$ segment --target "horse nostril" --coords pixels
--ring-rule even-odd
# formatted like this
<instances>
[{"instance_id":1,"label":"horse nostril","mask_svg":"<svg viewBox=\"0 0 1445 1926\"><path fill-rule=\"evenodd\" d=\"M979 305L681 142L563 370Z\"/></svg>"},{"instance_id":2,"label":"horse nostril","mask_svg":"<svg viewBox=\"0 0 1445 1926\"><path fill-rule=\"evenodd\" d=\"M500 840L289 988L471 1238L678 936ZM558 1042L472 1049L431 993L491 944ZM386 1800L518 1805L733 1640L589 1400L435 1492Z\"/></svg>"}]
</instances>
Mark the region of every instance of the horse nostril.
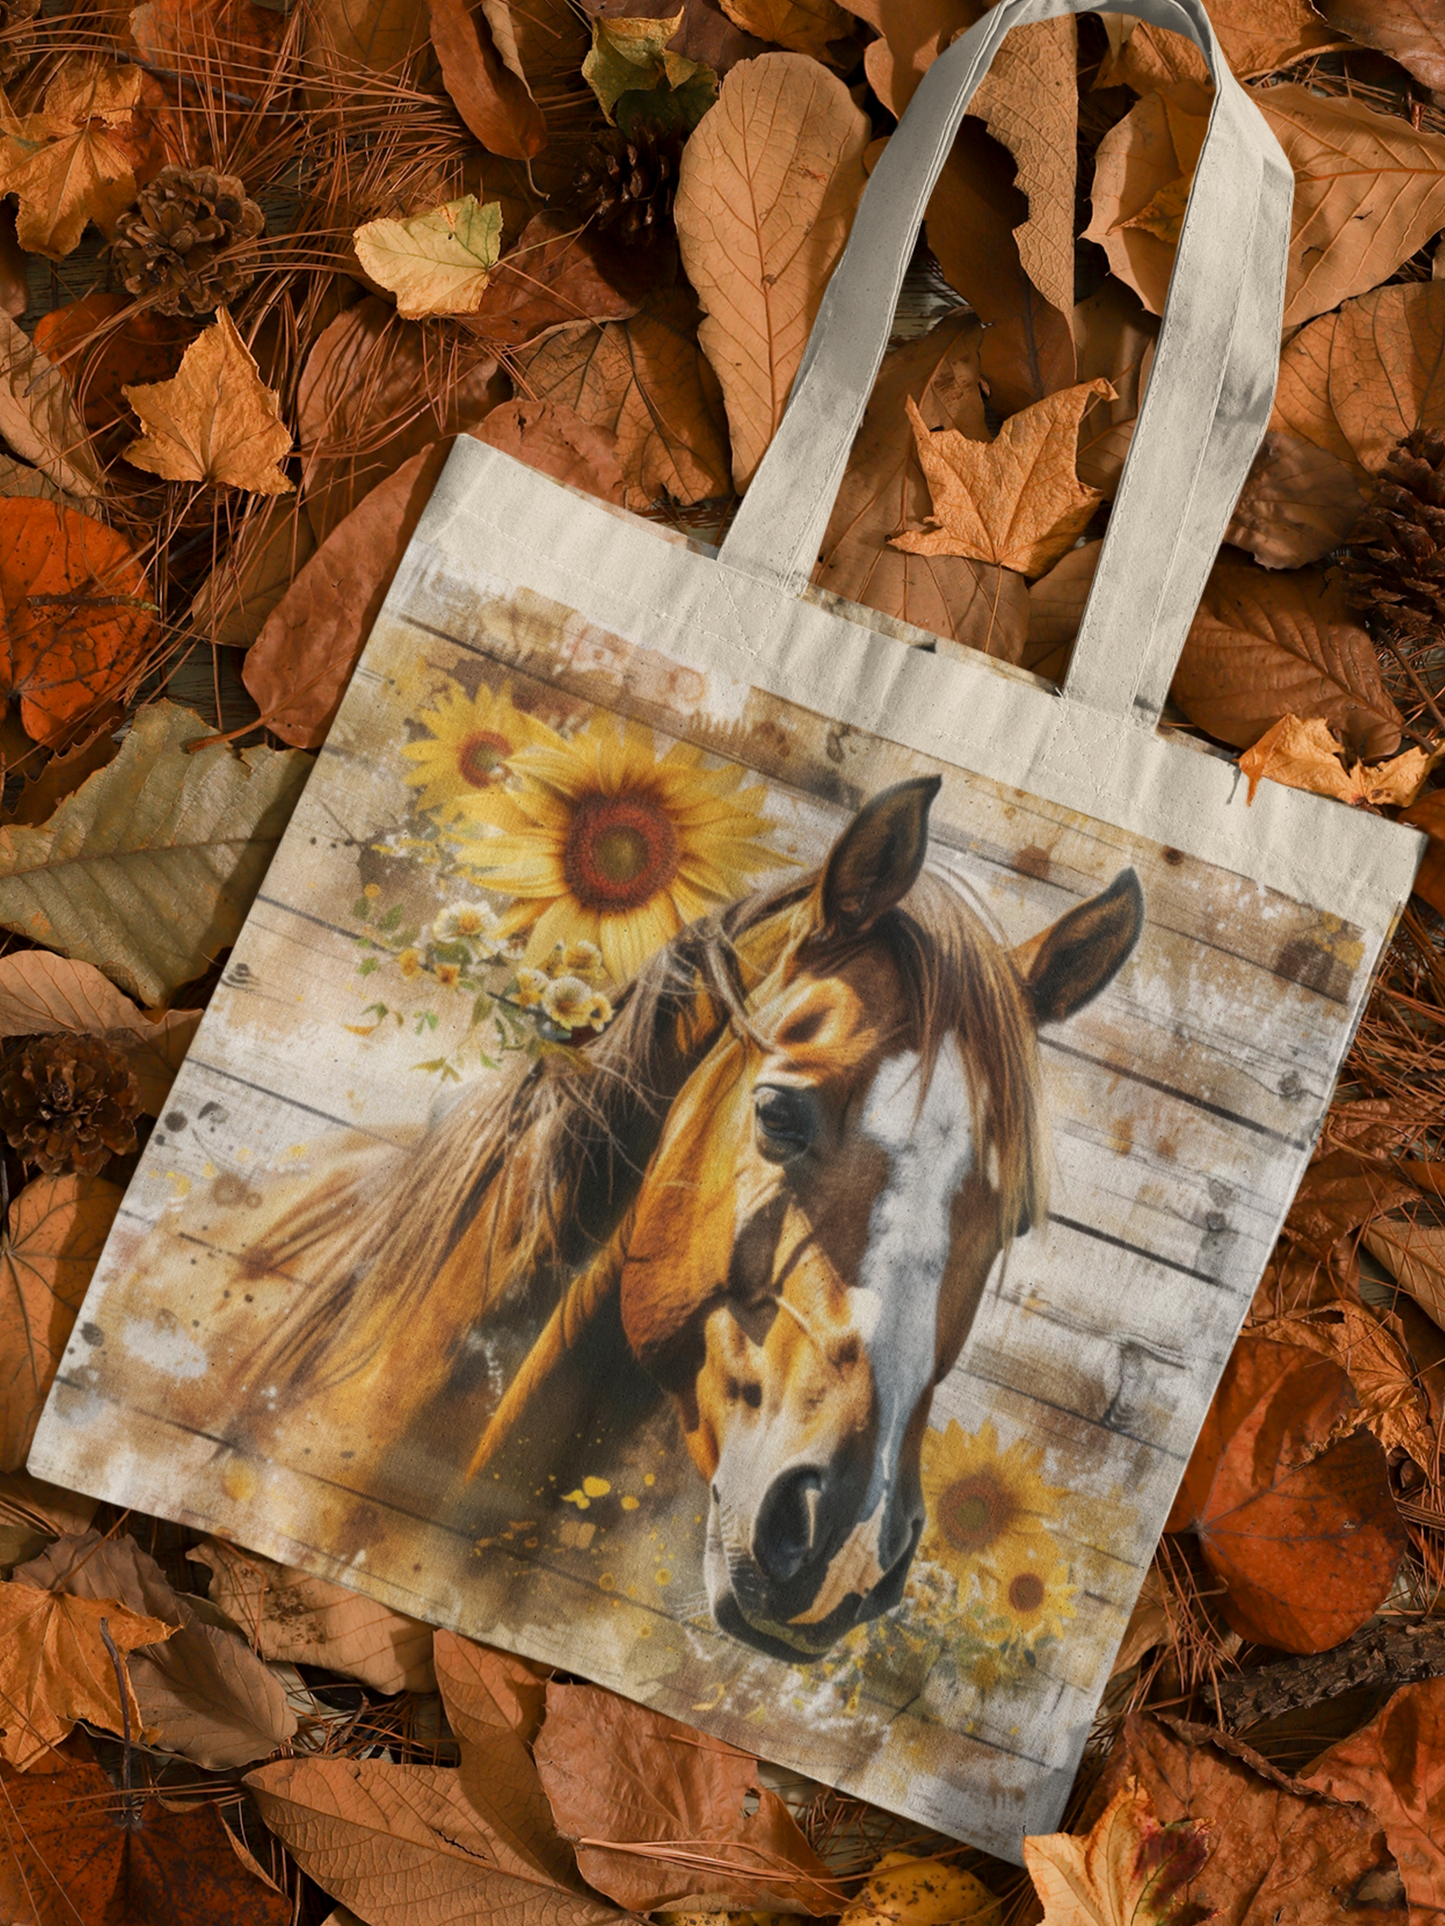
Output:
<instances>
[{"instance_id":1,"label":"horse nostril","mask_svg":"<svg viewBox=\"0 0 1445 1926\"><path fill-rule=\"evenodd\" d=\"M823 1480L820 1471L806 1467L788 1472L776 1479L762 1500L754 1529L754 1557L768 1579L781 1584L795 1578L815 1551Z\"/></svg>"}]
</instances>

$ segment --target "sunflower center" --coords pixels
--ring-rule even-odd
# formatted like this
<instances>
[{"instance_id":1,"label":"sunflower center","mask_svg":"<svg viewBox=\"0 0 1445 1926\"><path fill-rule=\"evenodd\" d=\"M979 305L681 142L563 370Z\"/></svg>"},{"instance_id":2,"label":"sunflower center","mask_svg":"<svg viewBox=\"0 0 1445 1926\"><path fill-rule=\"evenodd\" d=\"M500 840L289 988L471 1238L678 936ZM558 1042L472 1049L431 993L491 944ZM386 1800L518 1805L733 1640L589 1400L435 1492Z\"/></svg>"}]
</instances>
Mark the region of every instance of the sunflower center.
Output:
<instances>
[{"instance_id":1,"label":"sunflower center","mask_svg":"<svg viewBox=\"0 0 1445 1926\"><path fill-rule=\"evenodd\" d=\"M512 752L512 745L499 735L491 732L477 732L466 736L457 749L457 772L465 783L474 788L485 788L496 782L501 765Z\"/></svg>"},{"instance_id":2,"label":"sunflower center","mask_svg":"<svg viewBox=\"0 0 1445 1926\"><path fill-rule=\"evenodd\" d=\"M636 796L610 797L594 794L583 797L576 805L567 834L564 856L565 876L575 897L590 909L617 911L638 908L672 883L680 866L677 831L666 813L650 798Z\"/></svg>"},{"instance_id":3,"label":"sunflower center","mask_svg":"<svg viewBox=\"0 0 1445 1926\"><path fill-rule=\"evenodd\" d=\"M1030 1615L1037 1612L1044 1601L1045 1589L1042 1579L1034 1572L1020 1572L1011 1580L1008 1590L1008 1598L1013 1610L1022 1615Z\"/></svg>"},{"instance_id":4,"label":"sunflower center","mask_svg":"<svg viewBox=\"0 0 1445 1926\"><path fill-rule=\"evenodd\" d=\"M944 1536L957 1550L971 1554L983 1551L994 1543L1009 1529L1018 1510L1011 1494L996 1480L985 1473L953 1482L941 1495L938 1510L938 1525Z\"/></svg>"}]
</instances>

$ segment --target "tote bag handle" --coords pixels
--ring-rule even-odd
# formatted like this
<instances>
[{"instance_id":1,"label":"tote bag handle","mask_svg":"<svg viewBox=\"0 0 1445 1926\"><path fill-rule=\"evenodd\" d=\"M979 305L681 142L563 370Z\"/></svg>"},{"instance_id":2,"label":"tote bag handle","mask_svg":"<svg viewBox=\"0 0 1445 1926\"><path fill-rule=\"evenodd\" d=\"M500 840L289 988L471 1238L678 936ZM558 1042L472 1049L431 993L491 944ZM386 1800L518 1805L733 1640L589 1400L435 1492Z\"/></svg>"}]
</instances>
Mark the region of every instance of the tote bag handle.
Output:
<instances>
[{"instance_id":1,"label":"tote bag handle","mask_svg":"<svg viewBox=\"0 0 1445 1926\"><path fill-rule=\"evenodd\" d=\"M1200 48L1215 80L1215 99L1185 218L1152 372L1063 690L1066 698L1153 726L1159 715L1212 561L1268 421L1278 361L1294 176L1264 119L1220 53L1202 0L1123 0L1118 9L1186 35ZM931 65L867 185L846 249L829 283L780 424L718 555L724 564L797 595L808 582L891 329L896 300L927 203L964 113L1008 29L1096 7L1089 0L1002 0Z\"/></svg>"}]
</instances>

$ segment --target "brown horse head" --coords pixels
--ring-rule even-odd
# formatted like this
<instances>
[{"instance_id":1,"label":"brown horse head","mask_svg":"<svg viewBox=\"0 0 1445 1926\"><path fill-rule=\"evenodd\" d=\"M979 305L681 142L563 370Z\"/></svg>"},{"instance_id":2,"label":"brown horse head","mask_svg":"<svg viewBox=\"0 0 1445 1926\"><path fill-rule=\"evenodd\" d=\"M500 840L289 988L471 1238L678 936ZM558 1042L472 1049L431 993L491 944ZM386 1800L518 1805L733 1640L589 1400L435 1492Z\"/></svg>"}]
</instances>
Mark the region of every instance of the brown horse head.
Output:
<instances>
[{"instance_id":1,"label":"brown horse head","mask_svg":"<svg viewBox=\"0 0 1445 1926\"><path fill-rule=\"evenodd\" d=\"M672 1105L625 1231L619 1284L622 1325L635 1356L676 1401L690 1453L711 1494L705 1578L718 1625L762 1650L794 1659L820 1654L853 1625L897 1604L924 1524L918 1460L934 1387L958 1358L995 1260L1043 1211L1046 1134L1039 1101L1037 1025L1066 1019L1114 978L1142 927L1142 896L1132 869L1010 956L954 887L923 872L929 808L939 783L906 781L871 800L840 837L771 965Z\"/></svg>"}]
</instances>

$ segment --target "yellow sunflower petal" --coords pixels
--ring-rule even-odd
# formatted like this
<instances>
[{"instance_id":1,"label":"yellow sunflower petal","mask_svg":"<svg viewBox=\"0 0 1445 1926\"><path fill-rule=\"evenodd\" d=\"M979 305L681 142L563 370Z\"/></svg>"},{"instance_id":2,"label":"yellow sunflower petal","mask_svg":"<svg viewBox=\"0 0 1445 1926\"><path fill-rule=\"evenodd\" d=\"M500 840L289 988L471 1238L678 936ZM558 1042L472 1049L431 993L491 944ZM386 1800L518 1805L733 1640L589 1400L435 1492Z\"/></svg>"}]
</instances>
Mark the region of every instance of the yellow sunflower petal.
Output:
<instances>
[{"instance_id":1,"label":"yellow sunflower petal","mask_svg":"<svg viewBox=\"0 0 1445 1926\"><path fill-rule=\"evenodd\" d=\"M660 894L640 909L600 916L598 942L608 975L615 983L626 983L632 979L648 958L669 943L682 926L677 912L667 897Z\"/></svg>"}]
</instances>

